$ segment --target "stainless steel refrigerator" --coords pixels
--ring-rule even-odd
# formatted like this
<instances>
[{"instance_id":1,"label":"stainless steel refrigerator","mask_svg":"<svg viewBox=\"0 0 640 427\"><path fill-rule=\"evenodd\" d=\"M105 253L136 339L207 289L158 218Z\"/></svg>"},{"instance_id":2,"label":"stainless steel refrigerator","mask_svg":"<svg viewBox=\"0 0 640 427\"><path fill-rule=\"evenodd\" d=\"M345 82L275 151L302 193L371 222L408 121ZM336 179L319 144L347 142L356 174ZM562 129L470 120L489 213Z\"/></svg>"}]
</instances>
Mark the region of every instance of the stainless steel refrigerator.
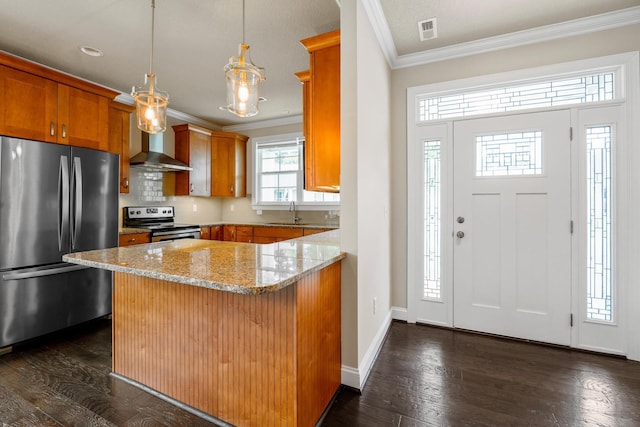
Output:
<instances>
[{"instance_id":1,"label":"stainless steel refrigerator","mask_svg":"<svg viewBox=\"0 0 640 427\"><path fill-rule=\"evenodd\" d=\"M112 280L111 272L62 262L62 256L67 253L118 246L118 203L119 163L117 155L94 150L0 136L0 347L4 347L76 324L109 314L111 310Z\"/></svg>"}]
</instances>

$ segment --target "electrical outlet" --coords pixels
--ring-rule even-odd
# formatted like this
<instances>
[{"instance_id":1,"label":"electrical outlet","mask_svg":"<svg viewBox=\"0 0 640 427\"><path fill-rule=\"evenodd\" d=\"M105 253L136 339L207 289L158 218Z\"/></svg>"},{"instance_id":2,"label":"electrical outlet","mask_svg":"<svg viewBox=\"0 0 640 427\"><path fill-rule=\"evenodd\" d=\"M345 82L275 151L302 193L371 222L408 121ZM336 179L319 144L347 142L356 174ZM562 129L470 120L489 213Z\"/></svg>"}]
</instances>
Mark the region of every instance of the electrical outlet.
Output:
<instances>
[{"instance_id":1,"label":"electrical outlet","mask_svg":"<svg viewBox=\"0 0 640 427\"><path fill-rule=\"evenodd\" d=\"M197 212L198 209L197 204L194 203L192 206L192 210L193 212Z\"/></svg>"},{"instance_id":2,"label":"electrical outlet","mask_svg":"<svg viewBox=\"0 0 640 427\"><path fill-rule=\"evenodd\" d=\"M231 204L230 207L229 206L231 212L234 212L235 208L234 204Z\"/></svg>"},{"instance_id":3,"label":"electrical outlet","mask_svg":"<svg viewBox=\"0 0 640 427\"><path fill-rule=\"evenodd\" d=\"M373 299L373 315L376 315L377 305L377 299L375 296Z\"/></svg>"}]
</instances>

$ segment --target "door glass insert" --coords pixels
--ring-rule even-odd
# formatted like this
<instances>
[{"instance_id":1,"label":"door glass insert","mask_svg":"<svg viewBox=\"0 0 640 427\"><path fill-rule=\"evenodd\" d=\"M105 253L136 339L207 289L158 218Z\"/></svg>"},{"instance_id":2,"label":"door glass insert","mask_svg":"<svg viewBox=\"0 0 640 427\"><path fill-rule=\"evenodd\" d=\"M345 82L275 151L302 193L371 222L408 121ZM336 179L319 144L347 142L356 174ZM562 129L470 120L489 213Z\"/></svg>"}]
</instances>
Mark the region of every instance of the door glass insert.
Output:
<instances>
[{"instance_id":1,"label":"door glass insert","mask_svg":"<svg viewBox=\"0 0 640 427\"><path fill-rule=\"evenodd\" d=\"M476 176L483 177L508 176L539 175L543 173L543 162L542 131L525 131L521 132L481 135L476 137Z\"/></svg>"},{"instance_id":2,"label":"door glass insert","mask_svg":"<svg viewBox=\"0 0 640 427\"><path fill-rule=\"evenodd\" d=\"M587 160L587 255L587 319L609 322L613 321L613 311L612 302L613 298L612 267L612 187L612 126L599 126L586 128Z\"/></svg>"},{"instance_id":3,"label":"door glass insert","mask_svg":"<svg viewBox=\"0 0 640 427\"><path fill-rule=\"evenodd\" d=\"M424 141L424 171L423 196L424 204L423 211L424 233L423 252L424 256L423 265L424 278L423 289L423 299L441 301L441 211L442 207L441 202L441 141L437 140Z\"/></svg>"},{"instance_id":4,"label":"door glass insert","mask_svg":"<svg viewBox=\"0 0 640 427\"><path fill-rule=\"evenodd\" d=\"M422 97L418 99L418 120L422 122L431 120L446 119L484 114L514 111L533 108L545 108L564 105L589 103L615 99L614 83L616 74L610 71L605 73L593 74L500 87L454 94L429 97Z\"/></svg>"}]
</instances>

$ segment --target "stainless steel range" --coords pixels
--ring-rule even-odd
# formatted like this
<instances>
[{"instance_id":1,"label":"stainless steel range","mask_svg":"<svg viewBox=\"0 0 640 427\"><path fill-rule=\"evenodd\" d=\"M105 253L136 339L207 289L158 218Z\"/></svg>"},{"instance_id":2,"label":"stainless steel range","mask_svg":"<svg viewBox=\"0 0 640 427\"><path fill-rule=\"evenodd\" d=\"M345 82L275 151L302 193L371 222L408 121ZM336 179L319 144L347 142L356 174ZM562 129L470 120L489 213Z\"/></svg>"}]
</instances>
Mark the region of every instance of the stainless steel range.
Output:
<instances>
[{"instance_id":1,"label":"stainless steel range","mask_svg":"<svg viewBox=\"0 0 640 427\"><path fill-rule=\"evenodd\" d=\"M137 207L125 207L123 217L123 227L130 227L148 229L151 233L151 238L152 242L168 241L174 240L191 238L196 239L200 238L200 229L199 225L178 224L174 222L175 214L175 209L171 206L159 206L157 207L143 206Z\"/></svg>"}]
</instances>

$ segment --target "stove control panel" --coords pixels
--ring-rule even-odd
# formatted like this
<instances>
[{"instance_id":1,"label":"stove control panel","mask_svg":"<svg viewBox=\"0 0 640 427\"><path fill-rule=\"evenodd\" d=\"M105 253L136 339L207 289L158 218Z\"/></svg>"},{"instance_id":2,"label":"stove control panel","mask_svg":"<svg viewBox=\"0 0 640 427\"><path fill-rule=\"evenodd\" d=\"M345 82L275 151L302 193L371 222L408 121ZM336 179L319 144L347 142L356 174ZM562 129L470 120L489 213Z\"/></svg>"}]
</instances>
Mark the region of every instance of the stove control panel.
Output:
<instances>
[{"instance_id":1,"label":"stove control panel","mask_svg":"<svg viewBox=\"0 0 640 427\"><path fill-rule=\"evenodd\" d=\"M158 207L142 206L144 207L125 207L125 218L132 219L165 219L174 218L174 207L170 206Z\"/></svg>"}]
</instances>

